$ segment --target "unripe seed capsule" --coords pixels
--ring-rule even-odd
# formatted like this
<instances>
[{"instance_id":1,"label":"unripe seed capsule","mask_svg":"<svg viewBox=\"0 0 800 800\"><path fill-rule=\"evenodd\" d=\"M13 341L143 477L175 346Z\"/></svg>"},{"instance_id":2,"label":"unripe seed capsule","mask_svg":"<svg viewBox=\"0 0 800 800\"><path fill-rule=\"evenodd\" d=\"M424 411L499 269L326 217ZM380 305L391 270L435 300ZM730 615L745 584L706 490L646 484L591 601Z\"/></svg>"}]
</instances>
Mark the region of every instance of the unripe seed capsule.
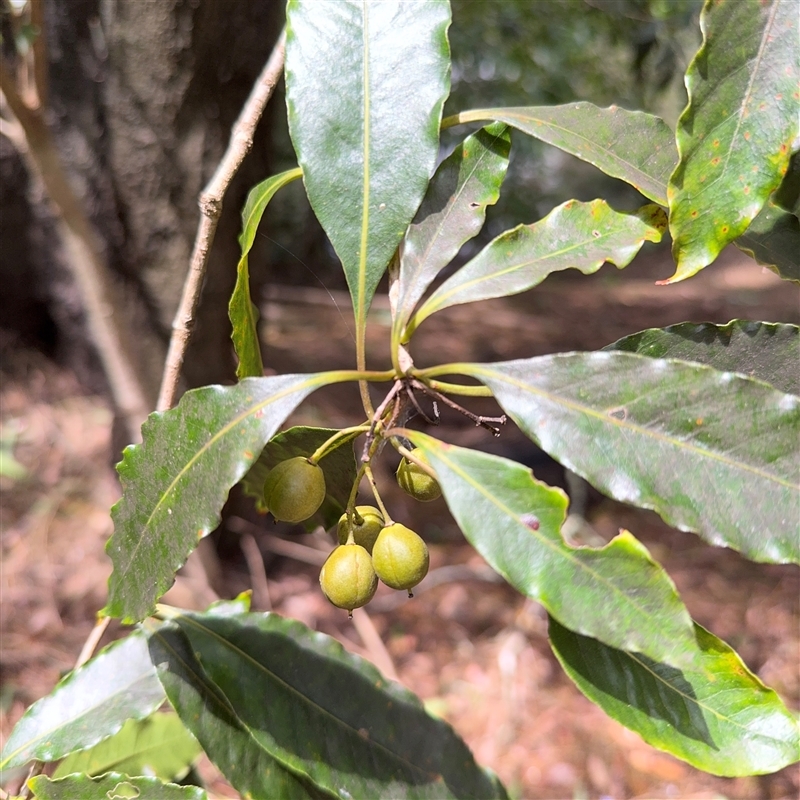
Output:
<instances>
[{"instance_id":1,"label":"unripe seed capsule","mask_svg":"<svg viewBox=\"0 0 800 800\"><path fill-rule=\"evenodd\" d=\"M392 588L410 590L422 581L428 571L429 563L429 553L425 542L414 532L400 523L393 523L382 530L377 539L373 548L372 559L374 569L381 581Z\"/></svg>"},{"instance_id":2,"label":"unripe seed capsule","mask_svg":"<svg viewBox=\"0 0 800 800\"><path fill-rule=\"evenodd\" d=\"M376 540L385 523L383 515L376 507L366 506L355 506L355 514L353 518L352 530L355 543L361 545L371 554ZM338 525L337 531L339 544L347 543L349 530L347 514L341 516ZM360 518L361 522L356 521Z\"/></svg>"},{"instance_id":3,"label":"unripe seed capsule","mask_svg":"<svg viewBox=\"0 0 800 800\"><path fill-rule=\"evenodd\" d=\"M279 463L268 473L264 486L264 497L267 508L277 520L296 523L306 520L318 510L325 498L326 490L324 474L321 468L304 457L298 456Z\"/></svg>"},{"instance_id":4,"label":"unripe seed capsule","mask_svg":"<svg viewBox=\"0 0 800 800\"><path fill-rule=\"evenodd\" d=\"M404 491L419 502L430 502L440 497L442 493L438 482L417 464L403 457L396 473L397 482Z\"/></svg>"},{"instance_id":5,"label":"unripe seed capsule","mask_svg":"<svg viewBox=\"0 0 800 800\"><path fill-rule=\"evenodd\" d=\"M345 544L335 548L322 567L320 574L320 585L325 596L336 606L350 611L367 604L375 594L378 580L369 553L362 546L355 544Z\"/></svg>"}]
</instances>

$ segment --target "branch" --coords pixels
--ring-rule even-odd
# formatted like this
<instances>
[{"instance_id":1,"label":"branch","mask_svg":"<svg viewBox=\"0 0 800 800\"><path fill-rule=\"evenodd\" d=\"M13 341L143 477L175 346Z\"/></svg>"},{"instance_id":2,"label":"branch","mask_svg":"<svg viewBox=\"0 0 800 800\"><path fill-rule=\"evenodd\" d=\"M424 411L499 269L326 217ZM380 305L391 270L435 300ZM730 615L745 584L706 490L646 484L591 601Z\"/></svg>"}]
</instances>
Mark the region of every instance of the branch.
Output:
<instances>
[{"instance_id":1,"label":"branch","mask_svg":"<svg viewBox=\"0 0 800 800\"><path fill-rule=\"evenodd\" d=\"M184 285L180 304L173 323L171 339L164 369L157 407L161 411L170 408L175 401L182 365L193 328L209 254L221 214L224 194L251 148L256 127L281 75L284 63L285 28L281 33L270 57L255 84L232 130L229 145L215 173L199 198L201 216L189 270Z\"/></svg>"},{"instance_id":2,"label":"branch","mask_svg":"<svg viewBox=\"0 0 800 800\"><path fill-rule=\"evenodd\" d=\"M48 99L48 72L47 45L45 35L43 0L31 0L30 13L31 25L36 28L35 37L32 46L34 83L37 101L39 108L46 108Z\"/></svg>"},{"instance_id":3,"label":"branch","mask_svg":"<svg viewBox=\"0 0 800 800\"><path fill-rule=\"evenodd\" d=\"M0 86L8 108L12 112L24 133L25 146L22 152L32 173L38 176L55 208L56 223L65 248L67 262L81 294L89 332L102 364L116 406L126 425L129 442L140 440L140 428L150 409L146 391L133 366L135 360L127 347L120 320L114 313L115 306L112 290L112 283L102 246L77 196L70 185L51 134L39 110L30 108L20 97L6 62L0 59Z\"/></svg>"}]
</instances>

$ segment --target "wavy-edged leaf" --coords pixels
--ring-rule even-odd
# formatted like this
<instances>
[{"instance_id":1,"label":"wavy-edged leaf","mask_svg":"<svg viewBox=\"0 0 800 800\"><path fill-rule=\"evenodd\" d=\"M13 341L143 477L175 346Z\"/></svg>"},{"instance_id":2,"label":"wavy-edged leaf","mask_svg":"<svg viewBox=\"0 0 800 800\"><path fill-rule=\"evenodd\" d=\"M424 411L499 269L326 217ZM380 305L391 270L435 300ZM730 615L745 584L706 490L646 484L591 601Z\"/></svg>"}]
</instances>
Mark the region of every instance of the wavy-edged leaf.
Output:
<instances>
[{"instance_id":1,"label":"wavy-edged leaf","mask_svg":"<svg viewBox=\"0 0 800 800\"><path fill-rule=\"evenodd\" d=\"M554 106L496 108L465 111L444 121L448 125L487 120L501 121L525 133L565 151L595 166L606 174L627 182L648 198L663 206L667 206L667 182L679 159L674 134L666 123L658 117L639 111L631 111L614 106L603 108L584 101Z\"/></svg>"},{"instance_id":2,"label":"wavy-edged leaf","mask_svg":"<svg viewBox=\"0 0 800 800\"><path fill-rule=\"evenodd\" d=\"M753 258L760 264L766 266L784 279L800 284L800 221L795 214L768 200L758 215L750 225L745 233L734 241L735 245Z\"/></svg>"},{"instance_id":3,"label":"wavy-edged leaf","mask_svg":"<svg viewBox=\"0 0 800 800\"><path fill-rule=\"evenodd\" d=\"M689 103L678 121L676 138L681 160L669 182L670 229L677 268L670 283L690 277L713 261L726 244L743 234L787 172L793 140L797 137L800 118L799 66L797 57L798 25L797 3L792 0L764 0L760 2L706 1L700 20L704 42L685 74Z\"/></svg>"},{"instance_id":4,"label":"wavy-edged leaf","mask_svg":"<svg viewBox=\"0 0 800 800\"><path fill-rule=\"evenodd\" d=\"M490 387L501 406L543 450L612 498L654 511L672 526L697 533L709 543L734 548L753 560L779 563L800 561L797 521L800 513L800 403L797 397L777 391L763 383L691 363L650 358L623 352L569 353L501 363L449 365L455 370L474 377Z\"/></svg>"},{"instance_id":5,"label":"wavy-edged leaf","mask_svg":"<svg viewBox=\"0 0 800 800\"><path fill-rule=\"evenodd\" d=\"M310 630L300 623L271 614L222 619L187 613L175 618L204 672L241 727L251 738L251 751L268 754L282 770L316 787L319 792L335 797L403 798L506 797L501 785L476 765L468 749L447 724L428 715L417 698L399 685L385 680L370 664L346 652L335 640ZM203 742L200 727L194 733Z\"/></svg>"},{"instance_id":6,"label":"wavy-edged leaf","mask_svg":"<svg viewBox=\"0 0 800 800\"><path fill-rule=\"evenodd\" d=\"M62 758L70 753L90 747L116 733L128 719L141 719L153 713L166 698L149 657L147 643L138 630L121 641L114 642L85 664L64 678L51 693L28 708L13 730L0 755L0 768L7 769L35 760L49 762Z\"/></svg>"},{"instance_id":7,"label":"wavy-edged leaf","mask_svg":"<svg viewBox=\"0 0 800 800\"><path fill-rule=\"evenodd\" d=\"M257 329L258 312L250 298L248 255L252 247L259 224L267 205L276 192L286 184L302 176L302 172L298 167L267 179L256 185L249 193L242 214L242 231L239 238L242 254L237 267L237 280L229 304L229 318L232 324L232 339L238 362L236 374L239 379L250 377L259 377L263 375L263 366Z\"/></svg>"},{"instance_id":8,"label":"wavy-edged leaf","mask_svg":"<svg viewBox=\"0 0 800 800\"><path fill-rule=\"evenodd\" d=\"M187 392L175 409L151 415L142 427L143 444L127 447L118 468L124 496L112 509L115 531L106 547L114 566L109 582L109 599L104 613L130 623L148 616L158 598L172 585L174 575L201 539L217 526L229 489L239 481L286 417L305 397L320 386L349 378L349 374L336 372L305 375L290 375L245 379L233 387L211 386Z\"/></svg>"},{"instance_id":9,"label":"wavy-edged leaf","mask_svg":"<svg viewBox=\"0 0 800 800\"><path fill-rule=\"evenodd\" d=\"M336 429L296 426L281 432L269 441L257 460L241 481L245 494L256 499L256 507L262 514L267 512L263 494L264 483L270 470L280 462L296 456L310 456L323 444L337 433ZM326 481L326 496L319 511L305 524L312 529L321 523L325 528L329 528L336 523L345 509L357 472L357 467L353 447L345 437L340 446L318 461ZM360 434L354 433L351 440Z\"/></svg>"},{"instance_id":10,"label":"wavy-edged leaf","mask_svg":"<svg viewBox=\"0 0 800 800\"><path fill-rule=\"evenodd\" d=\"M425 291L438 274L457 254L464 243L478 234L484 223L487 206L496 203L509 161L510 135L506 124L496 122L467 137L438 168L432 179L422 204L406 234L401 252L397 307L395 326L402 329Z\"/></svg>"},{"instance_id":11,"label":"wavy-edged leaf","mask_svg":"<svg viewBox=\"0 0 800 800\"><path fill-rule=\"evenodd\" d=\"M180 719L173 713L156 713L143 720L128 720L117 733L87 750L70 755L60 763L52 777L59 778L78 772L96 776L112 771L130 775L150 775L166 781L181 779L186 775L193 761L202 752L199 743L186 729Z\"/></svg>"},{"instance_id":12,"label":"wavy-edged leaf","mask_svg":"<svg viewBox=\"0 0 800 800\"><path fill-rule=\"evenodd\" d=\"M442 105L449 91L449 46L446 33L450 22L450 4L445 0L417 0L401 3L354 0L321 3L316 0L290 0L287 6L286 87L289 127L311 206L343 264L353 301L357 331L362 331L375 289L420 204L437 160Z\"/></svg>"},{"instance_id":13,"label":"wavy-edged leaf","mask_svg":"<svg viewBox=\"0 0 800 800\"><path fill-rule=\"evenodd\" d=\"M28 786L39 800L118 800L199 800L208 800L207 792L196 786L181 786L171 783L166 783L154 777L130 777L124 774L113 772L97 777L91 777L84 775L73 775L54 780L42 775L29 779Z\"/></svg>"},{"instance_id":14,"label":"wavy-edged leaf","mask_svg":"<svg viewBox=\"0 0 800 800\"><path fill-rule=\"evenodd\" d=\"M635 650L672 664L689 665L698 653L690 617L668 575L631 533L624 531L601 549L575 548L567 545L561 534L568 502L564 493L535 479L528 468L508 459L447 444L415 431L407 431L409 437L435 471L450 511L464 534L489 565L523 594L537 601L563 623L623 649Z\"/></svg>"},{"instance_id":15,"label":"wavy-edged leaf","mask_svg":"<svg viewBox=\"0 0 800 800\"><path fill-rule=\"evenodd\" d=\"M171 623L161 627L150 635L150 653L170 702L186 726L202 745L204 751L236 789L245 797L262 798L280 798L284 800L323 800L328 797L314 788L309 782L287 770L258 745L219 689L209 678L195 656L189 643L177 625ZM250 703L256 706L264 701L260 698L256 703L251 696Z\"/></svg>"},{"instance_id":16,"label":"wavy-edged leaf","mask_svg":"<svg viewBox=\"0 0 800 800\"><path fill-rule=\"evenodd\" d=\"M521 225L500 235L446 281L425 301L409 326L410 331L433 313L453 305L509 295L525 291L537 285L553 272L574 267L587 275L596 272L607 260L622 269L634 258L645 241L659 242L667 223L665 211L656 205L646 205L634 214L617 213L604 201L599 199L587 203L571 200L559 206L544 218L530 225Z\"/></svg>"},{"instance_id":17,"label":"wavy-edged leaf","mask_svg":"<svg viewBox=\"0 0 800 800\"><path fill-rule=\"evenodd\" d=\"M800 759L800 741L797 722L776 694L747 669L735 651L701 626L695 624L696 637L703 654L692 669L681 671L638 654L615 649L596 640L568 630L551 617L549 625L550 642L555 654L569 676L583 693L613 718L639 734L648 743L672 754L707 772L728 777L772 773Z\"/></svg>"},{"instance_id":18,"label":"wavy-edged leaf","mask_svg":"<svg viewBox=\"0 0 800 800\"><path fill-rule=\"evenodd\" d=\"M664 358L701 363L721 371L736 372L768 383L781 392L800 395L800 327L789 324L734 320L724 325L708 323L697 324L688 322L663 328L652 328L623 338L602 349L609 351L626 351L653 358Z\"/></svg>"}]
</instances>

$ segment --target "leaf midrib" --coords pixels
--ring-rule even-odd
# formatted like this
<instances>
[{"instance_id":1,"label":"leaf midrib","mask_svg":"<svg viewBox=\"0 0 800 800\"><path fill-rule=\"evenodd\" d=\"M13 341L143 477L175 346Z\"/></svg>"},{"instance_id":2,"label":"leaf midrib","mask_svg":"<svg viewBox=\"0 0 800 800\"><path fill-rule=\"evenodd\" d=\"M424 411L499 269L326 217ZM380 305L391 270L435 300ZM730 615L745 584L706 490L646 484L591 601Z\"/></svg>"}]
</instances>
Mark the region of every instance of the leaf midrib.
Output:
<instances>
[{"instance_id":1,"label":"leaf midrib","mask_svg":"<svg viewBox=\"0 0 800 800\"><path fill-rule=\"evenodd\" d=\"M668 203L666 195L667 185L653 175L645 172L642 168L623 158L614 151L600 145L582 134L546 119L535 116L527 116L502 109L481 109L468 113L472 115L480 115L476 119L490 119L504 121L499 115L492 112L498 112L505 117L513 119L519 122L537 122L554 130L578 140L608 156L612 161L630 168L637 174L662 192L658 198L652 198L665 207ZM541 139L537 134L530 131L522 131L530 135ZM580 159L588 160L586 154L581 154ZM608 110L596 107L600 111ZM557 147L553 142L547 142ZM640 183L645 183L643 179Z\"/></svg>"},{"instance_id":2,"label":"leaf midrib","mask_svg":"<svg viewBox=\"0 0 800 800\"><path fill-rule=\"evenodd\" d=\"M360 738L359 730L312 700L273 671L241 649L228 639L218 634L213 630L203 625L196 618L180 614L180 619L186 621L243 659L249 662L289 693L315 709L322 715L332 720L338 726ZM371 738L367 742L381 750L393 759L407 766L427 779L441 777L439 773L428 772L376 740ZM237 713L236 717L249 732L251 727L240 719ZM270 753L270 756L280 763L284 763L276 756ZM224 697L224 692L215 684Z\"/></svg>"},{"instance_id":3,"label":"leaf midrib","mask_svg":"<svg viewBox=\"0 0 800 800\"><path fill-rule=\"evenodd\" d=\"M563 547L557 542L532 529L514 512L478 483L467 473L445 456L443 449L437 447L437 457L446 463L449 468L477 490L500 510L510 517L541 543L569 562L595 579L598 583L603 584L613 592L618 595L635 611L642 615L646 620L650 620L652 616L616 585L582 561L565 546ZM424 449L432 445L424 444L417 445Z\"/></svg>"},{"instance_id":4,"label":"leaf midrib","mask_svg":"<svg viewBox=\"0 0 800 800\"><path fill-rule=\"evenodd\" d=\"M431 314L443 308L446 301L456 295L486 281L493 280L537 264L543 263L564 256L577 249L583 247L588 243L599 243L618 235L621 231L617 229L610 230L606 225L602 234L598 237L587 238L559 250L549 252L545 255L540 257L522 261L494 272L476 277L466 282L457 284L447 291L437 291L420 311L419 318L420 322ZM531 226L522 226L532 233L536 233L536 226L540 223L535 223ZM607 262L617 264L612 258L605 256L599 266ZM646 231L639 240L640 248L646 238ZM585 268L590 269L596 265L595 260ZM581 267L575 266L573 268L584 271ZM546 217L541 223L549 223ZM547 224L542 224L540 228L546 228ZM491 248L493 243L489 243L487 249ZM466 269L470 264L466 264L462 269ZM630 246L636 246L634 241ZM544 275L542 280L548 276Z\"/></svg>"},{"instance_id":5,"label":"leaf midrib","mask_svg":"<svg viewBox=\"0 0 800 800\"><path fill-rule=\"evenodd\" d=\"M594 409L519 380L503 373L493 372L477 365L463 365L468 368L467 373L477 377L481 375L503 381L518 388L540 396L557 405L563 406L570 410L593 418L607 425L629 430L633 433L648 437L676 448L686 450L708 459L722 463L731 468L742 470L786 488L800 491L800 487L762 470L740 461L736 461L721 453L716 453L677 439L666 436L649 428L610 416ZM711 369L698 364L699 369Z\"/></svg>"}]
</instances>

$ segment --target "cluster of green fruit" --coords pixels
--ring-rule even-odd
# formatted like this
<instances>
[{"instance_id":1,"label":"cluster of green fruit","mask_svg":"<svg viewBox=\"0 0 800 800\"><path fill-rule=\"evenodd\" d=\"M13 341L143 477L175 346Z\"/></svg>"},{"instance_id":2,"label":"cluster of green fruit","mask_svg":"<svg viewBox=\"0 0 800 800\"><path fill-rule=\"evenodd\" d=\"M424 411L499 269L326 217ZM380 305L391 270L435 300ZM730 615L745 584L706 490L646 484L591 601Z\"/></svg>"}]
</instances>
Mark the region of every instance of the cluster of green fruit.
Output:
<instances>
[{"instance_id":1,"label":"cluster of green fruit","mask_svg":"<svg viewBox=\"0 0 800 800\"><path fill-rule=\"evenodd\" d=\"M336 606L350 611L367 604L375 594L379 580L394 589L410 591L427 575L429 564L429 550L419 535L402 524L386 519L379 509L372 506L356 506L350 514L346 513L340 518L337 531L339 544L328 557L320 572L320 585L325 596ZM326 495L325 477L319 465L304 457L300 456L281 462L269 472L264 485L264 498L268 509L277 520L295 523L308 519L319 509ZM397 472L398 483L409 495L423 502L434 500L442 494L436 480L414 463L403 457Z\"/></svg>"}]
</instances>

